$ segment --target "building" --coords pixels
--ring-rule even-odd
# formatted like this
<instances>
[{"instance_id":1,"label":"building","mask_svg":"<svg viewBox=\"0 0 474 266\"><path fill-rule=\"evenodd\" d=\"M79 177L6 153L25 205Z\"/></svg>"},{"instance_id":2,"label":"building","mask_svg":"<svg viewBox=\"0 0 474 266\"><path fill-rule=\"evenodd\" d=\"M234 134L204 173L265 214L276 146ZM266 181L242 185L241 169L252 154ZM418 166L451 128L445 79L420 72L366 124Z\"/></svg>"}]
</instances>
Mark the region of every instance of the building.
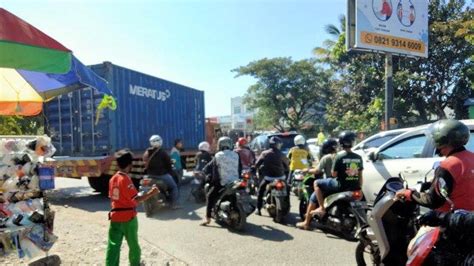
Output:
<instances>
[{"instance_id":1,"label":"building","mask_svg":"<svg viewBox=\"0 0 474 266\"><path fill-rule=\"evenodd\" d=\"M245 131L252 131L254 127L254 122L253 120L255 112L248 109L244 102L243 97L235 97L231 99L231 111L232 129L237 129Z\"/></svg>"}]
</instances>

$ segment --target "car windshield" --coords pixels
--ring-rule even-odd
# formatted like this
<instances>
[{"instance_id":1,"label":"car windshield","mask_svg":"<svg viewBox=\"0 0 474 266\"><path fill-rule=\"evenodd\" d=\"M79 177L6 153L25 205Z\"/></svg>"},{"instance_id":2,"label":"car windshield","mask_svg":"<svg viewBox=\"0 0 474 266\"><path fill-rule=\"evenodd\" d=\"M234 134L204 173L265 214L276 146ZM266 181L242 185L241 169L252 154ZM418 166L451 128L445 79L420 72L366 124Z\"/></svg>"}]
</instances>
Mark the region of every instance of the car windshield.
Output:
<instances>
[{"instance_id":1,"label":"car windshield","mask_svg":"<svg viewBox=\"0 0 474 266\"><path fill-rule=\"evenodd\" d=\"M287 136L279 136L279 137L282 141L283 144L281 149L282 151L291 149L294 145L294 135L291 135Z\"/></svg>"}]
</instances>

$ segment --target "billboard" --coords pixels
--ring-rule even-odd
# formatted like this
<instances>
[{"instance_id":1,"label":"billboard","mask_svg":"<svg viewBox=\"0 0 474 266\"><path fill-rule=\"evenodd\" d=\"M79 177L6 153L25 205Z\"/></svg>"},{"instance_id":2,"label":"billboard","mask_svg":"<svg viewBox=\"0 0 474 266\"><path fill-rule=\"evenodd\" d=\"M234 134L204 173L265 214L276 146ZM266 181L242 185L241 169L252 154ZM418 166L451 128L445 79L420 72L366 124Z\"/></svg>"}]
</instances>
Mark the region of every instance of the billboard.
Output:
<instances>
[{"instance_id":1,"label":"billboard","mask_svg":"<svg viewBox=\"0 0 474 266\"><path fill-rule=\"evenodd\" d=\"M411 56L428 57L428 0L348 0L347 32L348 49L382 51Z\"/></svg>"}]
</instances>

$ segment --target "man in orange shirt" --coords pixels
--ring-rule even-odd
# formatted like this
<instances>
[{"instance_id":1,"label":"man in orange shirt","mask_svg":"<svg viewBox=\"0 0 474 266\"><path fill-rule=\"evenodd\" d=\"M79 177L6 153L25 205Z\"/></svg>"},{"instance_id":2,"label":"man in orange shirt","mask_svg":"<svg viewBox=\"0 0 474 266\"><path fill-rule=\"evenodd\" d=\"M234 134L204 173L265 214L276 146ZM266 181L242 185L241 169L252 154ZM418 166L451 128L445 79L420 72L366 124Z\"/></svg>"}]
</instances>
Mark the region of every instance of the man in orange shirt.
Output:
<instances>
[{"instance_id":1,"label":"man in orange shirt","mask_svg":"<svg viewBox=\"0 0 474 266\"><path fill-rule=\"evenodd\" d=\"M136 208L139 203L158 193L158 189L155 185L146 195L139 195L131 179L127 174L132 168L133 155L129 150L125 149L117 152L115 156L118 165L120 169L109 181L109 197L111 201L112 210L109 213L109 220L111 221L109 229L108 244L106 256L106 266L118 266L120 261L120 249L124 235L129 247L129 261L131 266L140 265L141 250L138 241L138 225Z\"/></svg>"}]
</instances>

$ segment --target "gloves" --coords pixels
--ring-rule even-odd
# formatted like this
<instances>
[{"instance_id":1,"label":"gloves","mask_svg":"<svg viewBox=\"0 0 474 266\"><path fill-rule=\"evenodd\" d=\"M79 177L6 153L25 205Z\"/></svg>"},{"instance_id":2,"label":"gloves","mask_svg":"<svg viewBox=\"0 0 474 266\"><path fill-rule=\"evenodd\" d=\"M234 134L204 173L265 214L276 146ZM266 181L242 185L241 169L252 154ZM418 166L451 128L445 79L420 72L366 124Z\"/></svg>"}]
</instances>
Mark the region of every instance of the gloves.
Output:
<instances>
[{"instance_id":1,"label":"gloves","mask_svg":"<svg viewBox=\"0 0 474 266\"><path fill-rule=\"evenodd\" d=\"M418 218L418 223L421 225L425 225L434 227L439 226L445 226L446 224L446 218L449 213L434 211L433 210L424 214Z\"/></svg>"}]
</instances>

